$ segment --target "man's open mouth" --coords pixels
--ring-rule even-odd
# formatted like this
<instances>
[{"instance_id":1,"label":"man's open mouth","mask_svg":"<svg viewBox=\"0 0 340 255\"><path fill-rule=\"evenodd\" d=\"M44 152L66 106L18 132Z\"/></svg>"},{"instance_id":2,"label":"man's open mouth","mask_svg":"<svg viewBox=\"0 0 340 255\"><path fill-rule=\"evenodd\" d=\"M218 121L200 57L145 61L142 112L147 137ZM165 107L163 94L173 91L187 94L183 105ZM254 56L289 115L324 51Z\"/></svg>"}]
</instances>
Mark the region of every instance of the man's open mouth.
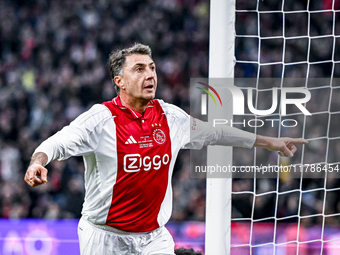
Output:
<instances>
[{"instance_id":1,"label":"man's open mouth","mask_svg":"<svg viewBox=\"0 0 340 255\"><path fill-rule=\"evenodd\" d=\"M151 84L146 86L143 88L150 89L154 88L154 86L155 85Z\"/></svg>"}]
</instances>

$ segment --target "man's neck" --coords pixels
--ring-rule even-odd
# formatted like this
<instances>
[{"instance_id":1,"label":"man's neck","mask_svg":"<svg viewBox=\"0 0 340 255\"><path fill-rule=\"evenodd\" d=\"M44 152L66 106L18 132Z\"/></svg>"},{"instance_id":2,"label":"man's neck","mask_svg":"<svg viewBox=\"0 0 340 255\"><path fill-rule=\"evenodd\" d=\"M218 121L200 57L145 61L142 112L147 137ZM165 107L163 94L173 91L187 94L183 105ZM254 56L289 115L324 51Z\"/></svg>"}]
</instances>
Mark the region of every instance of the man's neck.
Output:
<instances>
[{"instance_id":1,"label":"man's neck","mask_svg":"<svg viewBox=\"0 0 340 255\"><path fill-rule=\"evenodd\" d=\"M151 100L141 100L131 99L123 95L119 95L122 105L128 108L141 114L143 114L145 111L150 101Z\"/></svg>"}]
</instances>

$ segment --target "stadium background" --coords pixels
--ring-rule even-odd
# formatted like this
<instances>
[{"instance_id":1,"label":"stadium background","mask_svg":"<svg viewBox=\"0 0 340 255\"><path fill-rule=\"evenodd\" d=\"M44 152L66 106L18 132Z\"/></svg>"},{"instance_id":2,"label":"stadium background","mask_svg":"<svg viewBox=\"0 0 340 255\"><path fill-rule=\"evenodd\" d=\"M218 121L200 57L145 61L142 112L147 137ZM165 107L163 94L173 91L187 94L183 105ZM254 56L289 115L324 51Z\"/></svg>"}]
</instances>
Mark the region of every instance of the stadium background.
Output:
<instances>
[{"instance_id":1,"label":"stadium background","mask_svg":"<svg viewBox=\"0 0 340 255\"><path fill-rule=\"evenodd\" d=\"M128 46L137 41L151 46L158 73L158 84L157 97L174 104L189 112L189 77L208 77L209 27L209 1L205 0L118 0L114 1L102 0L63 0L0 0L0 175L0 219L23 219L30 218L51 220L60 219L78 219L80 215L84 191L82 158L72 158L66 161L55 161L49 164L49 184L32 189L22 180L34 149L45 139L56 132L94 104L113 99L115 93L109 74L107 62L109 54L114 48ZM188 242L190 246L201 248L204 240L205 194L205 179L189 179L189 151L181 151L175 167L173 180L174 196L174 206L171 221L174 227L173 234L195 236L200 244ZM331 26L328 14L323 14L312 20L311 29L316 33L322 33ZM236 40L236 56L240 59L257 51L254 43ZM233 212L248 218L250 203L250 199L238 198L234 203ZM236 31L249 31L253 28L254 20L251 15L238 15ZM256 77L256 65L236 65L235 77ZM263 59L275 59L281 50L277 44L264 45ZM280 209L284 214L297 209L294 196L287 196ZM320 194L316 193L304 202L304 210L319 210L318 203ZM262 30L274 35L278 27L274 15L267 17L268 21ZM327 209L336 212L340 212L340 195L335 193L332 200L328 200ZM274 205L269 198L259 203L256 211L266 215ZM323 44L312 53L312 58L323 59L330 53ZM278 66L273 66L266 69L260 76L264 77L280 77ZM302 50L295 45L286 48L286 53L293 58L298 58ZM315 77L329 76L329 66L319 66L314 71ZM247 179L233 183L233 191L252 185ZM301 30L304 24L292 21L288 30L292 33ZM311 1L312 6L320 7L329 5L331 1L325 0ZM271 9L282 1L262 1L265 8ZM293 8L305 5L307 1L285 1ZM252 6L252 1L241 0L236 3L246 10L248 5ZM294 69L289 72L290 77L300 77L301 70ZM295 188L296 182L286 182L286 189ZM317 185L317 180L310 180L306 185ZM339 186L339 182L336 178L331 185ZM238 160L247 163L247 158L242 157ZM264 154L263 162L268 159L268 154ZM317 107L317 102L313 101L311 107ZM317 155L317 147L310 154ZM305 222L306 226L319 222ZM262 187L268 187L269 183L264 183ZM334 75L339 76L338 69ZM331 223L338 224L338 220ZM335 7L339 6L337 0Z\"/></svg>"}]
</instances>

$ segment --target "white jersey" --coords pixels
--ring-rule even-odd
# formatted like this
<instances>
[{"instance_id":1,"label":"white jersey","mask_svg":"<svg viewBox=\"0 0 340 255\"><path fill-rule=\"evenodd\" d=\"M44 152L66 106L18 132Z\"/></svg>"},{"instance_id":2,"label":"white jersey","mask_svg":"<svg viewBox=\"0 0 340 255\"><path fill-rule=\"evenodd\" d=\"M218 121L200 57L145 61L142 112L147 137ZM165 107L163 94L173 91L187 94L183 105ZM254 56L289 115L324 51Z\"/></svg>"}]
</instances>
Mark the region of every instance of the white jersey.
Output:
<instances>
[{"instance_id":1,"label":"white jersey","mask_svg":"<svg viewBox=\"0 0 340 255\"><path fill-rule=\"evenodd\" d=\"M35 152L45 152L48 157L48 163L54 159L63 160L73 156L83 156L85 165L85 200L83 206L82 214L85 219L93 224L106 225L128 232L145 232L153 230L165 225L170 217L172 209L172 194L171 179L175 162L178 152L182 148L199 149L206 145L225 145L251 148L255 141L256 136L251 133L227 126L215 128L209 123L192 118L181 109L173 105L165 103L161 100L152 100L143 115L123 106L117 96L112 101L99 105L95 105L89 110L78 117L70 124L42 143Z\"/></svg>"}]
</instances>

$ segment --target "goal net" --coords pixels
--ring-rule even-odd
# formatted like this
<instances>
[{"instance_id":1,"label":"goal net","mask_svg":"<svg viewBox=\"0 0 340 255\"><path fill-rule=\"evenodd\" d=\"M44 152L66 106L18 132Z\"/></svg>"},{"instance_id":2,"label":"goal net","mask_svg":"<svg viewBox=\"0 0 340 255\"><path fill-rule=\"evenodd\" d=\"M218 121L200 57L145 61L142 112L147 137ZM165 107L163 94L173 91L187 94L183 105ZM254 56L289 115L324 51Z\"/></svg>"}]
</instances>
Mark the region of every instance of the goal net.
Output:
<instances>
[{"instance_id":1,"label":"goal net","mask_svg":"<svg viewBox=\"0 0 340 255\"><path fill-rule=\"evenodd\" d=\"M251 152L245 149L233 148L233 164L240 169L244 166L256 166L257 168L242 169L248 174L233 177L232 184L231 247L230 254L300 254L338 254L340 247L340 129L340 84L337 78L340 74L340 2L333 0L298 1L290 0L236 0L236 21L235 54L236 62L234 71L235 83L244 93L251 97L255 109L268 109L272 106L273 86L279 90L278 97L282 92L282 88L303 87L311 93L310 101L301 105L312 114L308 116L295 106L288 107L286 116L282 116L282 108L264 117L247 112L241 116L234 116L234 126L259 134L277 137L295 137L307 139L310 143L305 146L298 146L298 151L293 158L283 158L278 156L276 152L271 153L262 149L255 149ZM278 168L270 178L264 178L257 170L269 170L270 166Z\"/></svg>"}]
</instances>

